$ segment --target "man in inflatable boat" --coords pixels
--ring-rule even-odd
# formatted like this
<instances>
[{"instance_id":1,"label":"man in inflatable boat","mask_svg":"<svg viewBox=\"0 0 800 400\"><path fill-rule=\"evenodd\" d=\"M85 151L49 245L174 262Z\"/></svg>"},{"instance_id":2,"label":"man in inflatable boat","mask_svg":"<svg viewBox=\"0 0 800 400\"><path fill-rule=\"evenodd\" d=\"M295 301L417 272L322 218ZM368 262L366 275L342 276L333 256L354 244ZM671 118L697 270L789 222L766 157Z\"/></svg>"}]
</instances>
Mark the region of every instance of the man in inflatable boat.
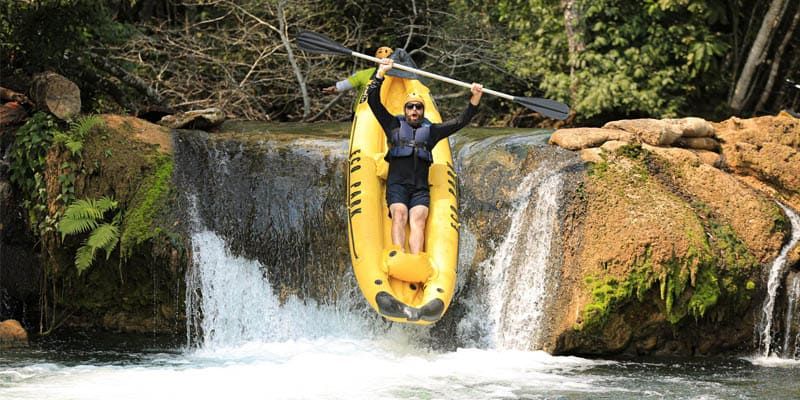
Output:
<instances>
[{"instance_id":1,"label":"man in inflatable boat","mask_svg":"<svg viewBox=\"0 0 800 400\"><path fill-rule=\"evenodd\" d=\"M376 72L376 67L370 67L356 72L347 78L337 82L333 85L322 89L323 93L328 94L340 93L351 89L355 89L356 97L352 106L354 112L359 103L359 98L370 81ZM376 58L382 59L390 57L393 51L390 47L383 46L378 48L375 54Z\"/></svg>"},{"instance_id":2,"label":"man in inflatable boat","mask_svg":"<svg viewBox=\"0 0 800 400\"><path fill-rule=\"evenodd\" d=\"M471 97L465 110L459 117L437 124L432 124L424 118L424 103L420 94L410 93L404 101L404 116L392 116L380 101L380 91L385 75L393 66L393 60L387 58L381 60L375 78L367 89L368 104L386 134L391 147L386 157L389 164L387 183L386 198L392 220L392 243L402 249L405 242L405 225L410 222L409 249L412 255L423 251L425 239L424 235L430 200L428 177L429 168L433 160L431 151L438 141L446 138L467 125L476 113L482 94L482 85L473 82L471 89Z\"/></svg>"}]
</instances>

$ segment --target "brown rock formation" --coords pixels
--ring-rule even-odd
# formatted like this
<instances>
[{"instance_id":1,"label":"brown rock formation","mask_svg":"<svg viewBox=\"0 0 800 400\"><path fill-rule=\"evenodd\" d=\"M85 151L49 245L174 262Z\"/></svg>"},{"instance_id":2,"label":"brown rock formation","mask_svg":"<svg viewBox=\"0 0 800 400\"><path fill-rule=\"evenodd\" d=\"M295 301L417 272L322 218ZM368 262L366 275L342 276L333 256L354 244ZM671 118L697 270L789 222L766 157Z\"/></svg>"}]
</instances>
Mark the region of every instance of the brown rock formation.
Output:
<instances>
[{"instance_id":1,"label":"brown rock formation","mask_svg":"<svg viewBox=\"0 0 800 400\"><path fill-rule=\"evenodd\" d=\"M800 120L792 117L788 113L778 116L768 116L749 119L732 118L715 125L722 144L722 151L725 156L724 166L738 175L754 177L775 189L783 199L795 209L800 211L800 149Z\"/></svg>"},{"instance_id":2,"label":"brown rock formation","mask_svg":"<svg viewBox=\"0 0 800 400\"><path fill-rule=\"evenodd\" d=\"M632 133L644 143L657 146L672 145L682 134L682 130L678 127L676 123L671 123L665 120L645 119L636 119L632 120L627 120L613 121L604 125L603 128L610 129L617 129Z\"/></svg>"},{"instance_id":3,"label":"brown rock formation","mask_svg":"<svg viewBox=\"0 0 800 400\"><path fill-rule=\"evenodd\" d=\"M0 323L0 349L5 348L27 346L28 344L28 334L18 321L14 320L6 320Z\"/></svg>"},{"instance_id":4,"label":"brown rock formation","mask_svg":"<svg viewBox=\"0 0 800 400\"><path fill-rule=\"evenodd\" d=\"M206 130L212 128L221 124L226 118L225 114L221 109L215 108L207 108L209 109L196 110L165 116L158 123L173 129L195 129Z\"/></svg>"},{"instance_id":5,"label":"brown rock formation","mask_svg":"<svg viewBox=\"0 0 800 400\"><path fill-rule=\"evenodd\" d=\"M630 133L617 129L595 128L572 128L570 129L560 129L553 133L549 141L550 144L555 144L563 148L570 150L578 150L592 147L596 147L610 140L632 141L635 137Z\"/></svg>"},{"instance_id":6,"label":"brown rock formation","mask_svg":"<svg viewBox=\"0 0 800 400\"><path fill-rule=\"evenodd\" d=\"M781 250L788 228L782 212L772 199L779 197L796 208L800 181L800 159L797 155L800 133L797 120L787 116L728 121L714 125L698 119L664 120L633 120L606 124L605 128L623 129L635 135L632 141L590 140L593 146L580 148L582 158L591 163L582 196L586 199L575 208L577 216L567 228L562 287L555 307L563 318L557 323L548 349L554 353L581 354L607 354L612 353L670 355L710 354L751 346L755 313L760 304L761 274ZM555 143L578 143L569 130L561 130ZM797 248L790 254L790 265L797 262L800 252ZM665 147L669 143L690 148ZM719 167L728 167L734 174L727 173ZM713 136L720 137L721 148Z\"/></svg>"}]
</instances>

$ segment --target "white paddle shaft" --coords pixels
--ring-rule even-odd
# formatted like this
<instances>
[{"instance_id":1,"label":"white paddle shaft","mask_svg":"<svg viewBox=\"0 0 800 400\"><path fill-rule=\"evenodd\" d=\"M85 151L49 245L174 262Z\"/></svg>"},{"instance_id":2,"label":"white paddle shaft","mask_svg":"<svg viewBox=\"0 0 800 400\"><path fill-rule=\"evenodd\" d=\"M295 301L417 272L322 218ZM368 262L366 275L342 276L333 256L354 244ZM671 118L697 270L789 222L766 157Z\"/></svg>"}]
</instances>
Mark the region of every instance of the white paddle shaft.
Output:
<instances>
[{"instance_id":1,"label":"white paddle shaft","mask_svg":"<svg viewBox=\"0 0 800 400\"><path fill-rule=\"evenodd\" d=\"M430 78L471 89L472 84L464 82L444 76L409 67L398 63L394 63L393 68L413 73ZM485 93L513 101L515 100L514 96L492 90L491 89L483 88L483 93ZM367 60L378 63L380 63L381 59L353 51L352 50L351 55Z\"/></svg>"}]
</instances>

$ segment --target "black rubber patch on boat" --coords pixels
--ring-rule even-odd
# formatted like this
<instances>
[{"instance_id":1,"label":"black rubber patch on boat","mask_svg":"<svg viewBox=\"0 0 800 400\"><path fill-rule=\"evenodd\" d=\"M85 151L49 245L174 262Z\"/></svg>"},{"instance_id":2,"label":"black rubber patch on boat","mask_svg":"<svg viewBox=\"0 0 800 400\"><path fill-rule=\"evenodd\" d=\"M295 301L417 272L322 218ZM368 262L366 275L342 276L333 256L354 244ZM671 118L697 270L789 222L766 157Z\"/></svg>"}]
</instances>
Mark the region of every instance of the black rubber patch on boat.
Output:
<instances>
[{"instance_id":1,"label":"black rubber patch on boat","mask_svg":"<svg viewBox=\"0 0 800 400\"><path fill-rule=\"evenodd\" d=\"M420 318L426 321L435 321L439 320L444 310L444 302L440 299L434 299L419 309L419 314Z\"/></svg>"},{"instance_id":2,"label":"black rubber patch on boat","mask_svg":"<svg viewBox=\"0 0 800 400\"><path fill-rule=\"evenodd\" d=\"M396 318L405 318L407 317L403 310L405 306L388 293L381 291L376 296L376 301L380 313L386 316Z\"/></svg>"},{"instance_id":3,"label":"black rubber patch on boat","mask_svg":"<svg viewBox=\"0 0 800 400\"><path fill-rule=\"evenodd\" d=\"M377 285L381 285L383 283L382 280L378 279L377 279L373 282Z\"/></svg>"}]
</instances>

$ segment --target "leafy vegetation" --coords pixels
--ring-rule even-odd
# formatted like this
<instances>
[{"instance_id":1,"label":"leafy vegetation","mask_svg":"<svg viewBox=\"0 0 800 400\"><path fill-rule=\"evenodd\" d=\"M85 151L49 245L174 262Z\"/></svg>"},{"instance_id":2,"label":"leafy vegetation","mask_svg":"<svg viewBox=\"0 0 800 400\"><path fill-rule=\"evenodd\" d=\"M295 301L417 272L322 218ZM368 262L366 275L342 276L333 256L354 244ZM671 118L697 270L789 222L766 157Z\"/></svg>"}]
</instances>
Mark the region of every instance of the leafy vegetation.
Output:
<instances>
[{"instance_id":1,"label":"leafy vegetation","mask_svg":"<svg viewBox=\"0 0 800 400\"><path fill-rule=\"evenodd\" d=\"M44 174L46 166L47 152L58 129L56 123L52 117L44 113L36 113L21 127L17 130L14 143L11 148L10 167L10 180L21 189L24 199L21 204L28 212L28 223L35 233L40 234L47 231L50 227L47 218L47 192Z\"/></svg>"},{"instance_id":2,"label":"leafy vegetation","mask_svg":"<svg viewBox=\"0 0 800 400\"><path fill-rule=\"evenodd\" d=\"M105 196L98 200L88 199L77 200L68 207L59 222L58 227L62 240L67 236L89 233L82 246L78 248L75 257L75 266L79 274L89 268L93 262L97 251L101 249L105 251L107 260L119 243L120 235L119 228L122 214L118 212L111 217L110 221L106 220L106 214L118 209L118 202Z\"/></svg>"},{"instance_id":3,"label":"leafy vegetation","mask_svg":"<svg viewBox=\"0 0 800 400\"><path fill-rule=\"evenodd\" d=\"M328 99L318 90L368 64L348 58L303 54L293 45L293 37L302 28L322 32L358 51L369 53L382 44L407 49L418 65L430 70L517 94L544 96L572 104L578 123L592 123L628 116L668 117L689 114L718 118L730 113L727 105L769 5L755 0L646 0L639 2L616 0L436 0L423 2L379 2L298 0L176 3L166 0L44 0L25 2L0 1L0 50L10 62L0 65L2 76L18 76L52 68L77 82L94 109L145 108L150 105L185 107L223 106L228 112L250 119L295 120L308 117L308 111L333 120L348 112L346 100L326 109ZM800 47L790 22L800 5L787 1L767 50L771 56L756 69L749 97L769 100L747 102L748 111L771 111L781 107L798 107L798 99L792 85L779 85L787 79L800 82L800 72L791 66L800 62ZM514 104L489 97L484 103L493 124L517 124L527 116ZM446 108L464 105L457 88L432 82L433 93L448 95L440 103Z\"/></svg>"}]
</instances>

